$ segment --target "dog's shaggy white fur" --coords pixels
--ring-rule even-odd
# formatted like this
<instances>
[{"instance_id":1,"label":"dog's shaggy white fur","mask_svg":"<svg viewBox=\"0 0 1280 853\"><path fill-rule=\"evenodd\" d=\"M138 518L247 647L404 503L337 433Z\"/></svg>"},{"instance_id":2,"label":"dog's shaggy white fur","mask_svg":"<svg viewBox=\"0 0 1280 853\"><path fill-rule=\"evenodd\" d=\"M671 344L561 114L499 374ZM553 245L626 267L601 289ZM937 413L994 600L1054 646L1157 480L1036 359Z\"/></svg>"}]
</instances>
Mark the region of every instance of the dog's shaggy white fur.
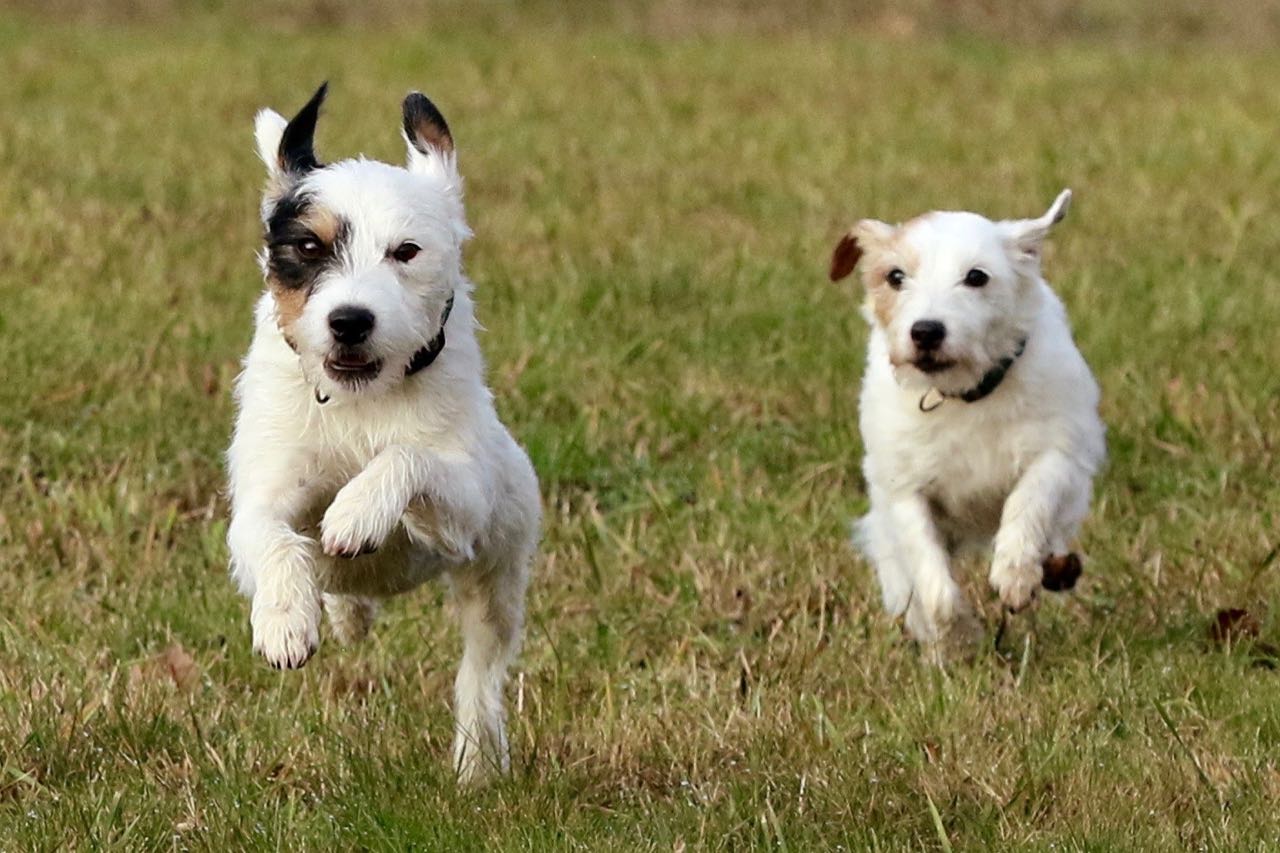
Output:
<instances>
[{"instance_id":1,"label":"dog's shaggy white fur","mask_svg":"<svg viewBox=\"0 0 1280 853\"><path fill-rule=\"evenodd\" d=\"M257 305L255 334L237 388L239 414L228 456L233 511L228 536L234 578L251 601L253 648L276 668L301 667L318 648L322 607L338 640L355 641L368 631L379 600L441 575L448 581L463 633L464 651L456 682L455 768L466 781L508 765L503 692L506 671L521 638L527 577L539 534L540 503L535 474L526 455L499 421L484 381L469 282L461 269L462 242L469 236L451 135L440 113L422 95L411 94L403 106L408 168L359 159L322 166L315 160L311 142L323 87L291 123L265 109L255 123L258 149L269 173L262 211L268 245L261 258L269 287Z\"/></svg>"},{"instance_id":2,"label":"dog's shaggy white fur","mask_svg":"<svg viewBox=\"0 0 1280 853\"><path fill-rule=\"evenodd\" d=\"M860 404L860 425L865 447L864 472L872 508L855 526L855 540L875 567L887 611L904 616L909 633L940 658L971 650L983 629L951 572L951 559L963 545L993 545L989 580L1005 606L1015 611L1029 605L1041 584L1046 560L1065 557L1090 504L1092 480L1105 458L1105 429L1098 415L1099 389L1073 340L1063 305L1040 274L1040 251L1049 229L1065 215L1071 195L1065 190L1045 215L1037 219L994 222L973 213L935 211L896 227L873 220L860 221L835 248L830 277L839 280L859 265L867 292L864 312L872 327Z\"/></svg>"}]
</instances>

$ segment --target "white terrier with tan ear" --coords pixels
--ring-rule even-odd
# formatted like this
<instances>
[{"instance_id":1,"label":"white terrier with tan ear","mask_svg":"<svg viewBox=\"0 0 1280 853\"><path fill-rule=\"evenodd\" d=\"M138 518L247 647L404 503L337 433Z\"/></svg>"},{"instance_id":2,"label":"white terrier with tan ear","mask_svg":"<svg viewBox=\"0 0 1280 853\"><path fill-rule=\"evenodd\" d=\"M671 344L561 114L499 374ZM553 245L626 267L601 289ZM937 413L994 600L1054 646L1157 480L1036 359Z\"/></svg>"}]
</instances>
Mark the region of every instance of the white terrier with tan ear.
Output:
<instances>
[{"instance_id":1,"label":"white terrier with tan ear","mask_svg":"<svg viewBox=\"0 0 1280 853\"><path fill-rule=\"evenodd\" d=\"M506 671L521 638L526 584L540 529L540 499L531 462L497 418L477 342L470 283L462 272L462 244L468 236L452 135L437 108L421 94L411 93L403 103L403 131L408 147L407 169L358 158L321 166L311 144L325 89L324 85L291 122L267 109L256 117L257 145L269 175L262 206L266 246L261 258L267 285L256 309L256 331L236 389L239 413L228 458L232 503L228 540L234 578L251 601L253 648L276 668L300 668L318 648L322 607L338 640L353 642L367 634L380 600L440 575L449 581L465 646L456 684L455 766L463 780L508 767L503 690Z\"/></svg>"},{"instance_id":2,"label":"white terrier with tan ear","mask_svg":"<svg viewBox=\"0 0 1280 853\"><path fill-rule=\"evenodd\" d=\"M951 571L951 560L964 545L992 546L989 580L1004 605L1015 612L1029 605L1041 584L1051 589L1071 588L1079 571L1079 561L1069 549L1089 508L1093 479L1105 458L1105 429L1098 415L1099 388L1073 341L1063 305L1040 274L1041 246L1051 227L1064 217L1072 196L1065 190L1041 218L995 222L968 212L933 212L898 226L863 219L838 243L832 259L830 278L838 281L860 266L866 290L865 315L872 327L860 404L860 426L865 448L864 469L872 509L855 527L855 541L875 566L886 608L894 617L904 615L908 631L939 659L969 651L984 631Z\"/></svg>"}]
</instances>

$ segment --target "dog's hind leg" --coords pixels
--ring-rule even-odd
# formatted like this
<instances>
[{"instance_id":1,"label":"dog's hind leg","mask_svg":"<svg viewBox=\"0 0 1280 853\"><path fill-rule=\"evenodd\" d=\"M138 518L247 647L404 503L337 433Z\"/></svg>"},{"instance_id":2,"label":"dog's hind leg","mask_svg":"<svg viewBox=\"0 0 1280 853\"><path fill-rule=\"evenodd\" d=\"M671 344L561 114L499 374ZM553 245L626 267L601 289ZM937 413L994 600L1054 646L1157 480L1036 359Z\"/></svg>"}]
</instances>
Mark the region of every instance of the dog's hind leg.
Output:
<instances>
[{"instance_id":1,"label":"dog's hind leg","mask_svg":"<svg viewBox=\"0 0 1280 853\"><path fill-rule=\"evenodd\" d=\"M324 609L334 636L340 642L345 645L355 644L366 637L376 618L379 602L375 599L364 596L333 594L325 593L323 597Z\"/></svg>"},{"instance_id":2,"label":"dog's hind leg","mask_svg":"<svg viewBox=\"0 0 1280 853\"><path fill-rule=\"evenodd\" d=\"M506 772L509 767L509 751L505 726L505 708L503 692L507 669L518 649L523 623L525 590L527 583L527 561L522 560L494 567L474 566L449 575L464 644L463 656L455 683L455 710L456 720L454 758L455 767L460 783L473 783L493 774Z\"/></svg>"}]
</instances>

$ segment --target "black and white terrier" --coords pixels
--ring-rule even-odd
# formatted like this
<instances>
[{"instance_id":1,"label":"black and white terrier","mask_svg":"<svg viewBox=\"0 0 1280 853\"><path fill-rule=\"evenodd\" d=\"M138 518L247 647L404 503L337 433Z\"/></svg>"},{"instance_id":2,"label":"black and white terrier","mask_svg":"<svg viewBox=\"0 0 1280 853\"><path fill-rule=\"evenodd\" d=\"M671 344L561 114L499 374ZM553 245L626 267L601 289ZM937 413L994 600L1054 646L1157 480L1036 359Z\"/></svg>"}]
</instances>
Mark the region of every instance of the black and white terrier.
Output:
<instances>
[{"instance_id":1,"label":"black and white terrier","mask_svg":"<svg viewBox=\"0 0 1280 853\"><path fill-rule=\"evenodd\" d=\"M442 575L450 585L465 641L456 684L455 767L469 781L508 764L503 691L506 671L520 641L528 576L539 536L540 502L536 477L528 458L499 420L485 380L469 282L462 270L462 244L469 237L453 140L443 116L424 95L412 92L403 102L403 132L409 149L405 168L359 158L322 166L314 155L313 136L326 86L290 121L268 109L256 117L256 142L269 176L262 205L266 247L260 258L268 287L257 303L255 334L236 388L239 411L228 459L233 512L228 533L233 578L251 601L253 648L277 668L300 668L318 649L322 608L337 639L352 642L367 634L380 600Z\"/></svg>"}]
</instances>

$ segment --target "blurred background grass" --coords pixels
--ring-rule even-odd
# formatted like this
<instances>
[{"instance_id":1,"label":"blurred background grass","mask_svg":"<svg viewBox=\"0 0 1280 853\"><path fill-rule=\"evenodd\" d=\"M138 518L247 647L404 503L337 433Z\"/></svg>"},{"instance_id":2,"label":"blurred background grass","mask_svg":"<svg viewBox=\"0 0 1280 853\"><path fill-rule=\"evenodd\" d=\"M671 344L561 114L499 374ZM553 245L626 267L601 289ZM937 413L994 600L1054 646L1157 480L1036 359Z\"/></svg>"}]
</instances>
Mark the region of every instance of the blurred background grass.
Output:
<instances>
[{"instance_id":1,"label":"blurred background grass","mask_svg":"<svg viewBox=\"0 0 1280 853\"><path fill-rule=\"evenodd\" d=\"M1263 848L1276 844L1280 696L1265 645L1275 632L1280 408L1276 119L1280 112L1276 3L830 4L17 3L0 10L0 481L0 846L473 848L911 847L1120 849ZM518 771L510 784L459 794L447 779L448 690L458 646L435 587L396 601L363 648L326 647L302 674L280 677L250 657L245 606L226 581L221 460L233 413L228 391L250 333L261 168L252 151L251 115L264 104L290 112L326 77L334 84L319 134L320 157L400 157L398 99L420 87L441 105L457 136L475 239L467 250L499 407L539 468L548 518L525 651L511 692ZM865 214L895 220L932 208L972 208L1002 217L1039 213L1063 185L1078 193L1046 263L1103 386L1113 455L1082 543L1091 560L1077 595L1049 600L972 666L945 677L924 667L879 611L871 577L845 544L847 520L863 508L855 417L864 336L856 289L825 281L827 254L842 228ZM1224 648L1206 638L1216 609L1246 607L1261 638ZM976 566L972 593L996 619Z\"/></svg>"},{"instance_id":2,"label":"blurred background grass","mask_svg":"<svg viewBox=\"0 0 1280 853\"><path fill-rule=\"evenodd\" d=\"M1029 43L1088 40L1166 46L1207 44L1269 48L1280 35L1280 3L1275 0L1226 0L1216 3L1175 0L1155 4L1122 0L1031 0L1008 4L993 0L845 0L803 0L793 3L740 0L633 0L627 3L477 0L371 0L357 4L332 0L283 0L269 4L232 0L9 0L8 7L27 16L80 23L188 25L197 18L234 27L265 26L284 32L333 27L368 29L467 26L510 32L546 29L565 31L605 28L632 36L671 37L849 32L865 36L1011 39Z\"/></svg>"}]
</instances>

